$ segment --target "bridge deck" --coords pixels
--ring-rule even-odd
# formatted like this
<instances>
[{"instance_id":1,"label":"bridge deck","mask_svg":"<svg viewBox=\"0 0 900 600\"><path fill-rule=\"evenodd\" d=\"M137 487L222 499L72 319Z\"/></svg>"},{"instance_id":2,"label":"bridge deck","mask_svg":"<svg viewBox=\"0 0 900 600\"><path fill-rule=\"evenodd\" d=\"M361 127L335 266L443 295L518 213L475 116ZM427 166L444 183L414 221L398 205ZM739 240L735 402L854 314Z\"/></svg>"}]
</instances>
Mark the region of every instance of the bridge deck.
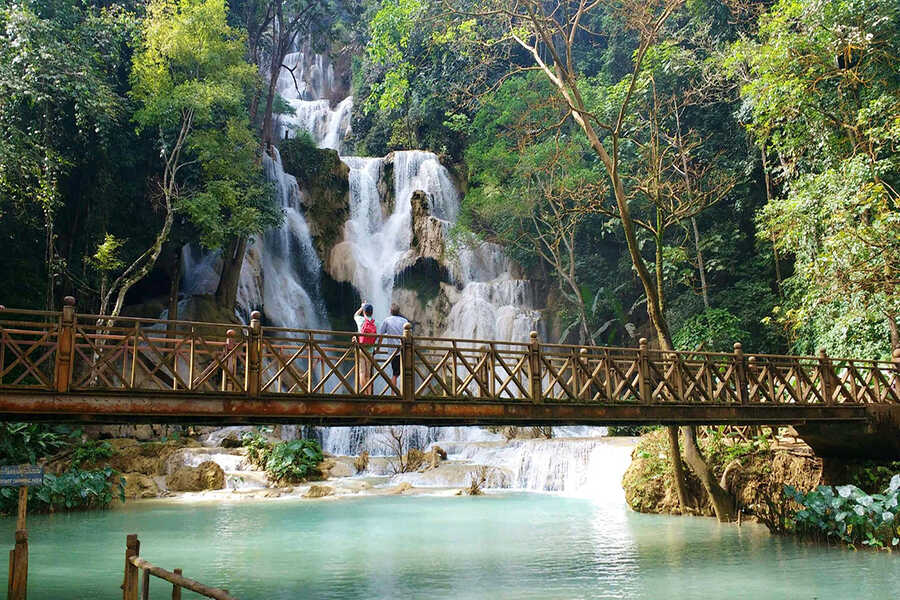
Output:
<instances>
[{"instance_id":1,"label":"bridge deck","mask_svg":"<svg viewBox=\"0 0 900 600\"><path fill-rule=\"evenodd\" d=\"M246 423L299 422L326 424L416 423L438 425L485 424L735 423L797 423L865 421L868 408L900 405L900 352L892 362L803 356L745 355L738 343L734 353L675 352L650 349L643 339L639 348L586 347L541 343L534 333L528 343L418 337L407 330L404 336L379 336L376 345L359 345L351 333L262 327L257 312L249 325L119 318L114 323L95 315L77 315L70 303L59 313L19 310L0 311L0 419L73 421ZM393 383L391 361L401 363L401 376Z\"/></svg>"}]
</instances>

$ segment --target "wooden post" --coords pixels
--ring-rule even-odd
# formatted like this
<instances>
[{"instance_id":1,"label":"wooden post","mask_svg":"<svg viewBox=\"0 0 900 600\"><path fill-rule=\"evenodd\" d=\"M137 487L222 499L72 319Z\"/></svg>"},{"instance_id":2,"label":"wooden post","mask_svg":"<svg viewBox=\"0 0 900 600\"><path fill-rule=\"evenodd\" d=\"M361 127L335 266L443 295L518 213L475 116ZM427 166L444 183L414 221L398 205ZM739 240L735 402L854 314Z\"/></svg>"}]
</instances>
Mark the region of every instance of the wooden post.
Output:
<instances>
[{"instance_id":1,"label":"wooden post","mask_svg":"<svg viewBox=\"0 0 900 600\"><path fill-rule=\"evenodd\" d=\"M71 296L65 296L58 335L55 359L54 380L56 391L62 393L69 392L72 376L72 366L74 354L75 322L75 298Z\"/></svg>"},{"instance_id":2,"label":"wooden post","mask_svg":"<svg viewBox=\"0 0 900 600\"><path fill-rule=\"evenodd\" d=\"M830 405L834 403L834 392L835 388L834 375L834 370L832 362L828 356L825 348L819 348L819 375L821 388L821 392L823 397L824 403Z\"/></svg>"},{"instance_id":3,"label":"wooden post","mask_svg":"<svg viewBox=\"0 0 900 600\"><path fill-rule=\"evenodd\" d=\"M28 491L28 486L21 486L19 489L17 519L16 530L27 530L26 522Z\"/></svg>"},{"instance_id":4,"label":"wooden post","mask_svg":"<svg viewBox=\"0 0 900 600\"><path fill-rule=\"evenodd\" d=\"M126 539L125 566L123 587L123 600L138 600L138 568L131 563L131 558L139 556L140 544L137 534L129 534Z\"/></svg>"},{"instance_id":5,"label":"wooden post","mask_svg":"<svg viewBox=\"0 0 900 600\"><path fill-rule=\"evenodd\" d=\"M12 579L9 589L9 600L26 600L27 596L28 552L27 530L17 530L15 533L15 546L13 552L12 563Z\"/></svg>"},{"instance_id":6,"label":"wooden post","mask_svg":"<svg viewBox=\"0 0 900 600\"><path fill-rule=\"evenodd\" d=\"M173 584L172 595L172 600L182 600L181 591L181 587L176 584ZM183 575L181 568L174 569L174 573L179 576Z\"/></svg>"},{"instance_id":7,"label":"wooden post","mask_svg":"<svg viewBox=\"0 0 900 600\"><path fill-rule=\"evenodd\" d=\"M530 332L529 357L530 394L533 403L540 403L543 401L542 392L541 362L540 357L540 343L538 339L538 333L535 331Z\"/></svg>"},{"instance_id":8,"label":"wooden post","mask_svg":"<svg viewBox=\"0 0 900 600\"><path fill-rule=\"evenodd\" d=\"M752 375L752 382L756 382L756 395L760 403L764 402L765 398L761 395L759 390L761 386L758 380L758 373L755 356L750 356L747 361L748 387L750 385ZM749 387L748 392L749 394Z\"/></svg>"},{"instance_id":9,"label":"wooden post","mask_svg":"<svg viewBox=\"0 0 900 600\"><path fill-rule=\"evenodd\" d=\"M648 352L648 340L645 338L640 338L639 343L639 353L638 357L639 365L639 387L640 403L649 404L652 402L652 394L650 388L650 382L649 380L650 374Z\"/></svg>"},{"instance_id":10,"label":"wooden post","mask_svg":"<svg viewBox=\"0 0 900 600\"><path fill-rule=\"evenodd\" d=\"M745 361L741 342L734 342L734 369L736 389L739 400L741 404L749 404L749 398L747 380L745 369Z\"/></svg>"},{"instance_id":11,"label":"wooden post","mask_svg":"<svg viewBox=\"0 0 900 600\"><path fill-rule=\"evenodd\" d=\"M222 370L222 380L221 391L233 391L233 383L226 372L231 369L236 371L236 360L233 355L224 359ZM228 329L226 332L225 355L232 351L236 344L235 339L238 332L234 329Z\"/></svg>"},{"instance_id":12,"label":"wooden post","mask_svg":"<svg viewBox=\"0 0 900 600\"><path fill-rule=\"evenodd\" d=\"M149 570L144 569L142 575L141 600L149 600L150 574Z\"/></svg>"},{"instance_id":13,"label":"wooden post","mask_svg":"<svg viewBox=\"0 0 900 600\"><path fill-rule=\"evenodd\" d=\"M249 338L247 350L248 355L247 372L247 395L254 398L259 396L260 392L261 372L262 337L261 322L261 313L258 311L253 311L250 316Z\"/></svg>"},{"instance_id":14,"label":"wooden post","mask_svg":"<svg viewBox=\"0 0 900 600\"><path fill-rule=\"evenodd\" d=\"M401 340L401 389L403 401L415 401L415 392L414 385L415 381L414 360L414 345L411 324L407 322L404 326L403 331L403 336Z\"/></svg>"},{"instance_id":15,"label":"wooden post","mask_svg":"<svg viewBox=\"0 0 900 600\"><path fill-rule=\"evenodd\" d=\"M13 580L13 576L15 568L15 550L13 549L9 551L9 562L8 577L7 598L12 598Z\"/></svg>"}]
</instances>

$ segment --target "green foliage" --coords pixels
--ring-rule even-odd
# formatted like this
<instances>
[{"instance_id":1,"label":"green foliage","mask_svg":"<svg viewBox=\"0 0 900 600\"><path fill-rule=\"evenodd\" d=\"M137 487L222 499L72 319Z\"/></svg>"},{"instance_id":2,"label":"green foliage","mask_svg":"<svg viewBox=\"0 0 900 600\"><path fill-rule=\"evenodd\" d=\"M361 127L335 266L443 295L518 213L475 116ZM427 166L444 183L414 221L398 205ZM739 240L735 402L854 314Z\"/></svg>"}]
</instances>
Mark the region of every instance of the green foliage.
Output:
<instances>
[{"instance_id":1,"label":"green foliage","mask_svg":"<svg viewBox=\"0 0 900 600\"><path fill-rule=\"evenodd\" d=\"M279 150L285 171L296 177L300 185L307 186L325 183L332 184L331 180L337 174L341 173L341 162L337 152L319 149L309 133L304 131L295 137L283 140L279 144ZM333 185L340 185L337 181Z\"/></svg>"},{"instance_id":2,"label":"green foliage","mask_svg":"<svg viewBox=\"0 0 900 600\"><path fill-rule=\"evenodd\" d=\"M883 493L870 495L853 485L835 486L821 486L805 495L790 486L785 486L785 495L801 506L793 516L794 531L800 535L824 539L834 542L840 542L853 546L867 546L880 549L895 549L900 542L900 474L894 474Z\"/></svg>"},{"instance_id":3,"label":"green foliage","mask_svg":"<svg viewBox=\"0 0 900 600\"><path fill-rule=\"evenodd\" d=\"M54 454L69 444L71 433L67 428L33 423L11 423L5 422L0 424L0 464L6 465L25 464L35 464L39 458Z\"/></svg>"},{"instance_id":4,"label":"green foliage","mask_svg":"<svg viewBox=\"0 0 900 600\"><path fill-rule=\"evenodd\" d=\"M651 426L629 425L612 425L607 428L607 436L613 436L632 437L644 435L660 428L658 425Z\"/></svg>"},{"instance_id":5,"label":"green foliage","mask_svg":"<svg viewBox=\"0 0 900 600\"><path fill-rule=\"evenodd\" d=\"M314 440L304 439L280 442L274 445L269 453L265 466L267 474L276 481L291 482L300 482L318 473L318 465L324 458L320 445Z\"/></svg>"},{"instance_id":6,"label":"green foliage","mask_svg":"<svg viewBox=\"0 0 900 600\"><path fill-rule=\"evenodd\" d=\"M783 189L759 214L760 234L797 260L788 288L788 303L777 315L801 345L838 350L841 331L867 320L896 320L900 311L900 289L896 284L900 270L900 198L897 193L900 176L900 154L897 149L900 138L900 92L896 76L896 57L900 51L900 8L892 0L780 0L761 19L757 41L736 43L727 66L745 82L741 90L749 110L748 126L768 152L777 154L781 168L772 173L782 181ZM883 334L868 327L869 335L857 337L850 353L883 358L889 351Z\"/></svg>"},{"instance_id":7,"label":"green foliage","mask_svg":"<svg viewBox=\"0 0 900 600\"><path fill-rule=\"evenodd\" d=\"M242 447L247 448L247 456L249 461L254 465L260 468L265 468L265 466L272 448L272 444L261 429L257 429L256 431L244 433L241 439Z\"/></svg>"},{"instance_id":8,"label":"green foliage","mask_svg":"<svg viewBox=\"0 0 900 600\"><path fill-rule=\"evenodd\" d=\"M74 448L71 459L71 463L73 467L80 467L84 464L94 464L109 458L114 454L114 450L110 443L105 441L86 440Z\"/></svg>"},{"instance_id":9,"label":"green foliage","mask_svg":"<svg viewBox=\"0 0 900 600\"><path fill-rule=\"evenodd\" d=\"M724 309L713 308L694 316L686 321L673 337L673 343L678 350L695 350L700 347L706 352L732 352L734 342L746 343L750 338L750 334L741 327L741 319Z\"/></svg>"},{"instance_id":10,"label":"green foliage","mask_svg":"<svg viewBox=\"0 0 900 600\"><path fill-rule=\"evenodd\" d=\"M707 433L704 449L709 463L716 465L727 465L735 460L740 460L748 456L770 451L773 440L770 430L763 430L748 442L733 432L728 432L727 426L711 426L706 429Z\"/></svg>"},{"instance_id":11,"label":"green foliage","mask_svg":"<svg viewBox=\"0 0 900 600\"><path fill-rule=\"evenodd\" d=\"M885 464L869 461L858 466L850 471L849 483L855 485L868 493L874 493L889 487L891 480L895 473L900 473L900 461L893 461Z\"/></svg>"},{"instance_id":12,"label":"green foliage","mask_svg":"<svg viewBox=\"0 0 900 600\"><path fill-rule=\"evenodd\" d=\"M49 512L107 508L116 496L124 503L125 480L111 468L87 471L73 467L59 476L45 474L43 486L28 488L28 512ZM13 514L17 505L18 488L0 488L0 514Z\"/></svg>"}]
</instances>

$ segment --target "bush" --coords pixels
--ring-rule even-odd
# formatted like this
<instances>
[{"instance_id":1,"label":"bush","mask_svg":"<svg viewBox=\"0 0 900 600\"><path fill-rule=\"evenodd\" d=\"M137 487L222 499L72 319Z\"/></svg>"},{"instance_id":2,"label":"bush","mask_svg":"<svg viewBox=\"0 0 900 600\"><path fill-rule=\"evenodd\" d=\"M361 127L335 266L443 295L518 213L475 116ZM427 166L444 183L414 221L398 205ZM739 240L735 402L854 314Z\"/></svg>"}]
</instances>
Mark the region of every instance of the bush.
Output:
<instances>
[{"instance_id":1,"label":"bush","mask_svg":"<svg viewBox=\"0 0 900 600\"><path fill-rule=\"evenodd\" d=\"M839 541L855 547L859 544L881 549L896 548L900 542L900 474L894 474L887 489L881 494L869 495L854 485L833 486L821 486L805 495L790 486L785 486L785 495L802 507L793 516L792 522L794 530L799 535L816 538L823 538L831 542Z\"/></svg>"},{"instance_id":2,"label":"bush","mask_svg":"<svg viewBox=\"0 0 900 600\"><path fill-rule=\"evenodd\" d=\"M242 446L247 448L247 458L253 465L264 470L270 454L272 450L272 444L259 430L252 432L246 432L242 437Z\"/></svg>"},{"instance_id":3,"label":"bush","mask_svg":"<svg viewBox=\"0 0 900 600\"><path fill-rule=\"evenodd\" d=\"M703 350L709 352L732 352L735 342L750 341L750 334L742 328L741 319L724 309L710 309L687 320L673 337L673 342L677 349L691 351L702 345Z\"/></svg>"},{"instance_id":4,"label":"bush","mask_svg":"<svg viewBox=\"0 0 900 600\"><path fill-rule=\"evenodd\" d=\"M115 470L109 468L87 471L76 468L72 468L58 476L48 474L44 476L43 486L28 488L28 512L48 512L104 508L108 507L117 494L124 503L125 481ZM18 494L18 488L0 488L0 514L12 514L16 511Z\"/></svg>"},{"instance_id":5,"label":"bush","mask_svg":"<svg viewBox=\"0 0 900 600\"><path fill-rule=\"evenodd\" d=\"M38 459L55 453L67 445L72 432L63 427L55 427L32 423L0 423L0 464L20 464L25 463L34 464Z\"/></svg>"},{"instance_id":6,"label":"bush","mask_svg":"<svg viewBox=\"0 0 900 600\"><path fill-rule=\"evenodd\" d=\"M318 474L318 464L325 458L320 445L314 440L303 439L277 443L272 447L265 464L266 473L275 481L293 483L302 481L313 475Z\"/></svg>"},{"instance_id":7,"label":"bush","mask_svg":"<svg viewBox=\"0 0 900 600\"><path fill-rule=\"evenodd\" d=\"M75 447L72 456L71 463L73 467L81 467L84 463L94 464L111 457L115 453L109 442L103 441L98 441L88 440Z\"/></svg>"},{"instance_id":8,"label":"bush","mask_svg":"<svg viewBox=\"0 0 900 600\"><path fill-rule=\"evenodd\" d=\"M607 427L607 436L637 437L656 430L661 427L657 425L644 426L640 425L612 425Z\"/></svg>"}]
</instances>

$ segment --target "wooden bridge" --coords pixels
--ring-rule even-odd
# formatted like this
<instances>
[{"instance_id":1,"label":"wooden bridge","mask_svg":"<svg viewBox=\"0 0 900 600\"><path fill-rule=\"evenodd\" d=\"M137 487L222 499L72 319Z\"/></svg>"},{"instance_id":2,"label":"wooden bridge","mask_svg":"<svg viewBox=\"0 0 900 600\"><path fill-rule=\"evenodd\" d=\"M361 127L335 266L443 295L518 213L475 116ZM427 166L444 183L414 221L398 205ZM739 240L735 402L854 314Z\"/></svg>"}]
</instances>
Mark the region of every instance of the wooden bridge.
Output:
<instances>
[{"instance_id":1,"label":"wooden bridge","mask_svg":"<svg viewBox=\"0 0 900 600\"><path fill-rule=\"evenodd\" d=\"M736 342L733 353L675 352L651 349L643 339L638 348L584 347L540 342L535 332L528 343L414 336L408 328L403 336L379 335L376 345L357 344L353 333L264 327L255 311L249 325L160 320L76 314L72 297L60 312L3 309L0 313L0 419L39 421L259 423L484 425L656 423L739 424L857 424L900 423L900 351L891 362L842 358L745 354ZM402 374L395 385L391 380L391 361L399 357Z\"/></svg>"}]
</instances>

